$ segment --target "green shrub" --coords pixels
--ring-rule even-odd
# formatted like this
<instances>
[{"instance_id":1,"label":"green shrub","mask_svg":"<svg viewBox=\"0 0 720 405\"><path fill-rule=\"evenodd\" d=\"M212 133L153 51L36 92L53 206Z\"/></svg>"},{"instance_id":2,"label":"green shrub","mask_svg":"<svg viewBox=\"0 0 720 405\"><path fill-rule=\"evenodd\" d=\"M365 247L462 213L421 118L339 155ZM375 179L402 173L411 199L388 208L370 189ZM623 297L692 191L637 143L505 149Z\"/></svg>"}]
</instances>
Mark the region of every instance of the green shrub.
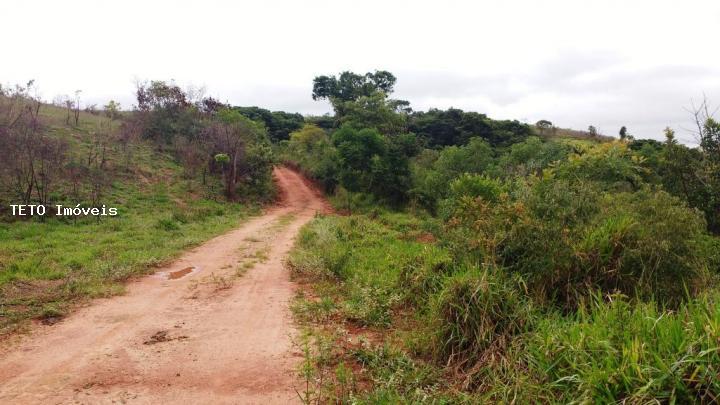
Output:
<instances>
[{"instance_id":1,"label":"green shrub","mask_svg":"<svg viewBox=\"0 0 720 405\"><path fill-rule=\"evenodd\" d=\"M708 235L703 239L701 246L702 245L703 256L707 257L708 261L708 267L711 272L716 275L720 275L720 238Z\"/></svg>"},{"instance_id":2,"label":"green shrub","mask_svg":"<svg viewBox=\"0 0 720 405\"><path fill-rule=\"evenodd\" d=\"M478 273L470 271L451 276L438 296L433 306L432 314L436 333L434 349L436 359L444 364L448 364L463 370L471 370L477 365L488 366L503 355L504 351L515 337L529 329L534 321L533 306L513 281L497 271L485 270Z\"/></svg>"},{"instance_id":3,"label":"green shrub","mask_svg":"<svg viewBox=\"0 0 720 405\"><path fill-rule=\"evenodd\" d=\"M602 193L592 184L548 178L540 181L531 181L513 190L511 196L503 197L495 204L480 200L461 199L455 202L454 218L448 225L447 244L456 255L474 260L500 266L525 277L535 297L555 301L570 309L591 292L597 290L609 293L618 292L647 299L653 297L661 302L675 305L686 296L685 292L696 293L708 280L709 257L704 252L705 225L701 216L678 199L662 191L645 188L633 193Z\"/></svg>"},{"instance_id":4,"label":"green shrub","mask_svg":"<svg viewBox=\"0 0 720 405\"><path fill-rule=\"evenodd\" d=\"M550 171L559 178L568 180L579 179L596 182L603 185L607 189L622 191L636 190L642 183L642 179L646 171L641 165L642 159L636 155L623 142L612 142L598 144L587 148L579 153L572 154Z\"/></svg>"},{"instance_id":5,"label":"green shrub","mask_svg":"<svg viewBox=\"0 0 720 405\"><path fill-rule=\"evenodd\" d=\"M599 288L603 291L619 291L628 295L636 293L645 298L654 297L661 302L675 304L686 298L686 290L694 294L708 282L708 258L703 253L705 222L699 213L689 209L678 199L664 192L645 189L635 193L623 193L605 197L605 211L574 245L576 263L567 278L577 285L581 278L592 288Z\"/></svg>"}]
</instances>

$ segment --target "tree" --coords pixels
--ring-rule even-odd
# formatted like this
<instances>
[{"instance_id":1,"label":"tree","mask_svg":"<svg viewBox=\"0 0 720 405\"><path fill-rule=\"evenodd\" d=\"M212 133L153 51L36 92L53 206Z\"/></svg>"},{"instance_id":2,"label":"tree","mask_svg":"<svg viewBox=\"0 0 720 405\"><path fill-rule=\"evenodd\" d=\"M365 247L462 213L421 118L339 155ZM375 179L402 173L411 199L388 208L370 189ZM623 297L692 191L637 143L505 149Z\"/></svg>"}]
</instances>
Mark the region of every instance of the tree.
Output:
<instances>
[{"instance_id":1,"label":"tree","mask_svg":"<svg viewBox=\"0 0 720 405\"><path fill-rule=\"evenodd\" d=\"M619 131L619 135L621 140L625 140L628 136L627 129L625 126L622 126Z\"/></svg>"},{"instance_id":2,"label":"tree","mask_svg":"<svg viewBox=\"0 0 720 405\"><path fill-rule=\"evenodd\" d=\"M465 145L472 137L481 137L494 146L504 146L521 141L532 134L531 126L515 121L504 121L492 120L485 115L475 112L466 112L460 109L452 108L447 110L431 109L427 112L417 111L409 115L408 131L415 133L431 147L439 147L451 145Z\"/></svg>"},{"instance_id":3,"label":"tree","mask_svg":"<svg viewBox=\"0 0 720 405\"><path fill-rule=\"evenodd\" d=\"M356 127L372 127L377 128L384 133L396 133L405 130L405 117L411 110L408 101L391 99L387 96L392 93L396 79L392 73L384 71L369 72L363 75L346 71L337 76L318 76L314 78L312 96L313 100L329 99L335 113L333 127L337 128L352 121Z\"/></svg>"},{"instance_id":4,"label":"tree","mask_svg":"<svg viewBox=\"0 0 720 405\"><path fill-rule=\"evenodd\" d=\"M535 126L539 129L540 133L540 135L544 135L545 131L549 129L553 126L552 122L543 119L536 122Z\"/></svg>"},{"instance_id":5,"label":"tree","mask_svg":"<svg viewBox=\"0 0 720 405\"><path fill-rule=\"evenodd\" d=\"M254 167L247 163L249 156L248 150L256 144L260 143L267 139L266 131L262 124L251 120L235 110L225 108L217 113L217 117L207 130L207 135L214 139L215 161L221 164L225 183L225 192L227 199L236 199L237 186L241 178L245 178ZM263 164L267 165L269 163L264 161Z\"/></svg>"},{"instance_id":6,"label":"tree","mask_svg":"<svg viewBox=\"0 0 720 405\"><path fill-rule=\"evenodd\" d=\"M375 128L384 134L397 134L406 131L407 114L403 113L397 111L397 104L389 101L385 93L379 92L375 92L367 96L360 96L357 100L342 102L339 108L342 113L337 120L340 125L349 124L359 128Z\"/></svg>"},{"instance_id":7,"label":"tree","mask_svg":"<svg viewBox=\"0 0 720 405\"><path fill-rule=\"evenodd\" d=\"M46 204L50 201L54 185L60 181L67 156L67 141L47 135L39 116L40 101L30 93L33 88L33 81L29 81L26 86L17 86L13 89L3 90L3 95L0 99L0 181L6 182L5 189L15 191L16 196L24 205L34 201Z\"/></svg>"},{"instance_id":8,"label":"tree","mask_svg":"<svg viewBox=\"0 0 720 405\"><path fill-rule=\"evenodd\" d=\"M199 109L195 108L184 91L178 86L173 83L167 83L163 81L152 81L148 83L138 83L136 88L137 110L136 118L141 122L142 137L153 140L160 149L165 145L170 145L177 136L184 136L192 138L201 132Z\"/></svg>"},{"instance_id":9,"label":"tree","mask_svg":"<svg viewBox=\"0 0 720 405\"><path fill-rule=\"evenodd\" d=\"M373 186L372 167L374 158L384 156L386 152L386 145L383 137L377 130L372 128L358 129L345 125L333 134L333 142L338 151L340 159L340 182L348 190L354 192L369 192Z\"/></svg>"},{"instance_id":10,"label":"tree","mask_svg":"<svg viewBox=\"0 0 720 405\"><path fill-rule=\"evenodd\" d=\"M73 109L74 109L74 101L68 97L66 95L63 101L64 105L66 109L66 115L65 124L69 126Z\"/></svg>"},{"instance_id":11,"label":"tree","mask_svg":"<svg viewBox=\"0 0 720 405\"><path fill-rule=\"evenodd\" d=\"M329 99L331 100L336 99L340 101L353 101L362 96L368 96L378 91L388 94L392 93L396 80L395 76L391 73L387 71L376 71L373 73L369 72L363 75L347 71L343 71L338 77L324 75L315 77L313 81L313 89L312 96L313 100Z\"/></svg>"},{"instance_id":12,"label":"tree","mask_svg":"<svg viewBox=\"0 0 720 405\"><path fill-rule=\"evenodd\" d=\"M591 125L588 128L588 132L591 137L596 137L598 134L598 132L595 126Z\"/></svg>"},{"instance_id":13,"label":"tree","mask_svg":"<svg viewBox=\"0 0 720 405\"><path fill-rule=\"evenodd\" d=\"M705 98L698 108L694 106L691 111L697 128L696 138L699 142L702 154L701 165L699 176L703 181L706 186L707 192L706 206L703 210L705 211L709 229L716 233L720 233L720 123L713 116L708 102Z\"/></svg>"}]
</instances>

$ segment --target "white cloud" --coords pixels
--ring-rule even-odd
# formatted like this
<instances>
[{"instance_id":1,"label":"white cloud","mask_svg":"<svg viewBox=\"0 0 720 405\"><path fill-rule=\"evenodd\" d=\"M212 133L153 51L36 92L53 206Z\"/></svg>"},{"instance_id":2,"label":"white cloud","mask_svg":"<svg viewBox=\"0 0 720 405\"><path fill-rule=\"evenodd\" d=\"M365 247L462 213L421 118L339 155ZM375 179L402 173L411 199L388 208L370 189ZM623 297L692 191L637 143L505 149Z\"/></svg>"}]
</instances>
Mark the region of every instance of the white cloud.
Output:
<instances>
[{"instance_id":1,"label":"white cloud","mask_svg":"<svg viewBox=\"0 0 720 405\"><path fill-rule=\"evenodd\" d=\"M717 51L717 28L720 24L720 4L716 1L617 0L555 1L310 1L272 0L260 2L206 1L202 2L133 0L117 3L90 1L11 0L0 3L0 36L3 40L0 82L11 83L36 79L46 99L81 88L88 101L101 103L112 97L130 105L134 79L175 79L179 82L207 86L209 94L234 103L318 114L329 110L327 104L310 100L312 77L348 69L360 72L387 68L398 76L397 97L409 99L415 108L454 107L476 110L499 118L550 119L559 125L584 128L591 123L613 135L624 124L637 135L660 138L664 126L690 127L683 107L703 94L720 104L720 55Z\"/></svg>"}]
</instances>

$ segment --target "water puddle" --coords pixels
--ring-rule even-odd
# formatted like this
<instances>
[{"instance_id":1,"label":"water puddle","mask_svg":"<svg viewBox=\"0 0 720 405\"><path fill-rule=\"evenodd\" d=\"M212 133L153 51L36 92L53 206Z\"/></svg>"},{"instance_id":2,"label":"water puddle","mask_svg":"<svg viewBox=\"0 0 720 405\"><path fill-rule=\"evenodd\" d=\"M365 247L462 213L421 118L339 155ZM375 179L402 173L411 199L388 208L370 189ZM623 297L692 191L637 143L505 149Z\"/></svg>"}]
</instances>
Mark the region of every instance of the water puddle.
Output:
<instances>
[{"instance_id":1,"label":"water puddle","mask_svg":"<svg viewBox=\"0 0 720 405\"><path fill-rule=\"evenodd\" d=\"M180 270L171 272L169 273L167 278L171 280L177 279L182 277L194 271L195 269L196 268L191 266Z\"/></svg>"},{"instance_id":2,"label":"water puddle","mask_svg":"<svg viewBox=\"0 0 720 405\"><path fill-rule=\"evenodd\" d=\"M157 273L157 276L169 280L176 280L181 278L189 274L195 273L200 270L195 266L190 266L188 267L174 271Z\"/></svg>"}]
</instances>

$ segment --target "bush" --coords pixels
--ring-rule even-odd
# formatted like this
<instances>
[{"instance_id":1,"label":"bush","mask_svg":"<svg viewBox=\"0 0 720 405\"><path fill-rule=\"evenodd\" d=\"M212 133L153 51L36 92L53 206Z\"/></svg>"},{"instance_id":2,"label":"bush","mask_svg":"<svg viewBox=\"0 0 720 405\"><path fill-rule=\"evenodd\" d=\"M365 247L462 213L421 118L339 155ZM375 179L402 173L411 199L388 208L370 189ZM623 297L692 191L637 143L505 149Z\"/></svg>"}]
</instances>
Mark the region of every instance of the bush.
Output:
<instances>
[{"instance_id":1,"label":"bush","mask_svg":"<svg viewBox=\"0 0 720 405\"><path fill-rule=\"evenodd\" d=\"M297 165L308 175L321 183L325 191L332 193L335 189L338 183L338 167L337 162L338 158L337 151L331 142L329 137L325 131L315 125L310 124L306 124L301 129L290 134L290 139L286 145L285 160L292 162Z\"/></svg>"},{"instance_id":2,"label":"bush","mask_svg":"<svg viewBox=\"0 0 720 405\"><path fill-rule=\"evenodd\" d=\"M448 197L450 190L450 184L453 180L466 173L473 174L483 173L493 162L493 150L487 143L479 138L472 138L466 146L453 146L445 148L438 153L431 151L426 151L422 153L413 168L412 177L412 187L410 194L414 201L434 213L439 201Z\"/></svg>"},{"instance_id":3,"label":"bush","mask_svg":"<svg viewBox=\"0 0 720 405\"><path fill-rule=\"evenodd\" d=\"M636 155L622 142L612 142L595 145L577 153L571 155L550 171L558 178L568 180L581 179L587 181L592 181L602 185L608 190L625 191L635 190L639 188L646 171L641 165L642 159Z\"/></svg>"},{"instance_id":4,"label":"bush","mask_svg":"<svg viewBox=\"0 0 720 405\"><path fill-rule=\"evenodd\" d=\"M572 309L582 297L596 290L608 293L617 292L646 299L654 297L660 302L675 305L685 297L685 289L691 293L698 292L706 281L710 259L703 254L704 222L700 215L676 198L662 191L646 189L633 193L600 194L596 186L579 182L550 179L528 182L494 204L479 200L460 199L448 228L448 244L456 255L501 266L526 277L535 297L551 300Z\"/></svg>"},{"instance_id":5,"label":"bush","mask_svg":"<svg viewBox=\"0 0 720 405\"><path fill-rule=\"evenodd\" d=\"M497 202L501 193L505 190L504 185L500 182L483 175L464 173L450 183L450 190L449 197L441 202L439 210L440 217L448 219L457 208L457 204L464 199L478 199L491 203Z\"/></svg>"},{"instance_id":6,"label":"bush","mask_svg":"<svg viewBox=\"0 0 720 405\"><path fill-rule=\"evenodd\" d=\"M566 158L570 151L569 145L559 142L542 142L539 137L531 136L522 142L514 144L510 147L508 152L501 156L498 161L497 175L504 178L516 176L525 176L533 174L539 174L553 162L560 161Z\"/></svg>"},{"instance_id":7,"label":"bush","mask_svg":"<svg viewBox=\"0 0 720 405\"><path fill-rule=\"evenodd\" d=\"M562 275L575 285L585 283L591 288L599 288L603 291L619 291L629 295L636 293L646 299L653 297L664 303L676 304L686 297L686 292L695 293L700 290L708 279L709 258L703 255L703 246L705 222L698 212L688 209L684 203L663 191L653 191L646 189L636 193L624 193L605 197L606 209L573 246L576 262L571 274Z\"/></svg>"},{"instance_id":8,"label":"bush","mask_svg":"<svg viewBox=\"0 0 720 405\"><path fill-rule=\"evenodd\" d=\"M434 348L436 360L463 370L470 370L477 365L486 366L501 357L514 337L528 330L533 322L533 307L517 287L515 281L496 271L485 270L478 273L470 271L452 276L448 278L433 307L432 314L436 331Z\"/></svg>"}]
</instances>

